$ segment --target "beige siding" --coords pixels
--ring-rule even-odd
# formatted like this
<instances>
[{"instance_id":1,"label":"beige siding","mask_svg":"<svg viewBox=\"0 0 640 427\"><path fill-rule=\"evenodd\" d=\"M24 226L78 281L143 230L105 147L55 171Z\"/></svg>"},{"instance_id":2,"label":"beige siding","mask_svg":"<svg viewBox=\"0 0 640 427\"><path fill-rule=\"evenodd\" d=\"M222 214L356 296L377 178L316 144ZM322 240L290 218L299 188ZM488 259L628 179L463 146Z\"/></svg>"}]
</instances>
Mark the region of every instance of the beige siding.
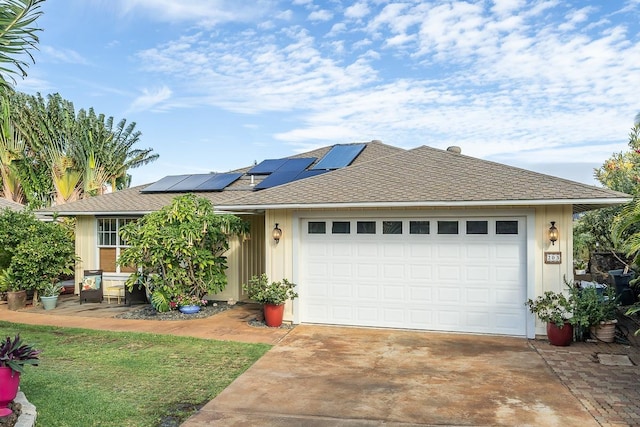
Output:
<instances>
[{"instance_id":1,"label":"beige siding","mask_svg":"<svg viewBox=\"0 0 640 427\"><path fill-rule=\"evenodd\" d=\"M76 256L81 260L76 263L75 272L75 293L79 294L79 287L83 277L84 270L97 269L97 257L96 253L97 247L97 239L94 216L81 216L76 218L76 229L75 242Z\"/></svg>"},{"instance_id":2,"label":"beige siding","mask_svg":"<svg viewBox=\"0 0 640 427\"><path fill-rule=\"evenodd\" d=\"M226 254L228 263L228 268L226 274L228 282L226 287L222 292L208 296L209 299L224 301L232 300L237 301L246 299L242 290L242 284L247 282L254 275L258 275L264 272L264 217L260 215L247 215L242 218L250 223L250 235L245 238L233 238L230 242L230 247Z\"/></svg>"}]
</instances>

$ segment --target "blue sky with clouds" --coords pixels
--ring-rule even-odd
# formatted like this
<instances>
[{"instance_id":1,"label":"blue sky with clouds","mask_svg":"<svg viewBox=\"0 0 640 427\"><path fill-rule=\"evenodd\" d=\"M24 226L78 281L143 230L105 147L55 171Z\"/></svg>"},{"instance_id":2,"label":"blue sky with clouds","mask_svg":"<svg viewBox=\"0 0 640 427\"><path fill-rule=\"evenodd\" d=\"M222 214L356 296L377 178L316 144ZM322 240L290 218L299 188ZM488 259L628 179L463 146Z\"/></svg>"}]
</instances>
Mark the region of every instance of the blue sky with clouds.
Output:
<instances>
[{"instance_id":1,"label":"blue sky with clouds","mask_svg":"<svg viewBox=\"0 0 640 427\"><path fill-rule=\"evenodd\" d=\"M590 183L593 170L613 153L625 150L633 120L640 109L640 0L585 1L535 0L456 1L304 0L285 1L267 0L47 0L42 6L40 44L27 78L18 82L17 89L29 93L59 93L79 109L92 107L99 113L136 122L142 134L140 148L152 147L161 159L132 172L134 185L152 182L168 174L222 172L268 158L283 157L320 146L377 139L402 148L461 146L464 154Z\"/></svg>"}]
</instances>

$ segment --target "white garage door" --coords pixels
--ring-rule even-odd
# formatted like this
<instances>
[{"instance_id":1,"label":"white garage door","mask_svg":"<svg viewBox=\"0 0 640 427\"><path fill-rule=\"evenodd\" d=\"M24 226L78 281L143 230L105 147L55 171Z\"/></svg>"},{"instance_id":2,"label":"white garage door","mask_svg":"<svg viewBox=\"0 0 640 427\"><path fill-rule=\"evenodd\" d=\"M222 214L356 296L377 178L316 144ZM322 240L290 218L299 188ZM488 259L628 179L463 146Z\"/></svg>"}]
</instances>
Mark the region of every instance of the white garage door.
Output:
<instances>
[{"instance_id":1,"label":"white garage door","mask_svg":"<svg viewBox=\"0 0 640 427\"><path fill-rule=\"evenodd\" d=\"M525 218L459 218L377 219L306 219L301 221L300 256L298 260L301 322L499 334L524 336L526 332L526 253Z\"/></svg>"}]
</instances>

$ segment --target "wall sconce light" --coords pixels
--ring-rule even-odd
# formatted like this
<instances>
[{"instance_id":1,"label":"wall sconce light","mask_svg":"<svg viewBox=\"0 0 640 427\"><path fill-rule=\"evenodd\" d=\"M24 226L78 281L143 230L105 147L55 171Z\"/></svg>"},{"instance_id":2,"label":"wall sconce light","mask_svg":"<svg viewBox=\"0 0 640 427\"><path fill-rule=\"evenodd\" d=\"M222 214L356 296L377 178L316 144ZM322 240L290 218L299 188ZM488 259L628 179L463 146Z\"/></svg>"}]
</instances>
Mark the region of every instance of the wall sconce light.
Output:
<instances>
[{"instance_id":1,"label":"wall sconce light","mask_svg":"<svg viewBox=\"0 0 640 427\"><path fill-rule=\"evenodd\" d=\"M277 226L280 224L276 223L274 228L272 232L272 236L274 240L276 243L277 244L282 236L282 230Z\"/></svg>"},{"instance_id":2,"label":"wall sconce light","mask_svg":"<svg viewBox=\"0 0 640 427\"><path fill-rule=\"evenodd\" d=\"M551 221L551 226L549 229L548 233L548 237L552 244L553 246L557 240L559 236L559 232L555 225L555 221Z\"/></svg>"}]
</instances>

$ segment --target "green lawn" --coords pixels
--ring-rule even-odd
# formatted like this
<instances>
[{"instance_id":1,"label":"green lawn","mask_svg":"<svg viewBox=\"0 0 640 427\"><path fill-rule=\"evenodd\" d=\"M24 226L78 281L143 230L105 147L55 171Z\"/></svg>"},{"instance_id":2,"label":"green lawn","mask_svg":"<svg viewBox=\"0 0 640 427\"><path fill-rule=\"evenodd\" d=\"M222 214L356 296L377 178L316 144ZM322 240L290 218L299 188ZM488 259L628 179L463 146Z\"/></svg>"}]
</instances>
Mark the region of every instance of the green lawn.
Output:
<instances>
[{"instance_id":1,"label":"green lawn","mask_svg":"<svg viewBox=\"0 0 640 427\"><path fill-rule=\"evenodd\" d=\"M140 333L122 333L42 326L35 326L0 322L0 337L12 336L19 332L24 341L42 350L39 367L26 366L26 372L21 379L21 389L36 407L38 412L37 425L50 427L59 426L158 426L163 418L173 414L182 422L195 411L189 405L203 405L218 394L266 352L271 346L264 344L252 344Z\"/></svg>"}]
</instances>

